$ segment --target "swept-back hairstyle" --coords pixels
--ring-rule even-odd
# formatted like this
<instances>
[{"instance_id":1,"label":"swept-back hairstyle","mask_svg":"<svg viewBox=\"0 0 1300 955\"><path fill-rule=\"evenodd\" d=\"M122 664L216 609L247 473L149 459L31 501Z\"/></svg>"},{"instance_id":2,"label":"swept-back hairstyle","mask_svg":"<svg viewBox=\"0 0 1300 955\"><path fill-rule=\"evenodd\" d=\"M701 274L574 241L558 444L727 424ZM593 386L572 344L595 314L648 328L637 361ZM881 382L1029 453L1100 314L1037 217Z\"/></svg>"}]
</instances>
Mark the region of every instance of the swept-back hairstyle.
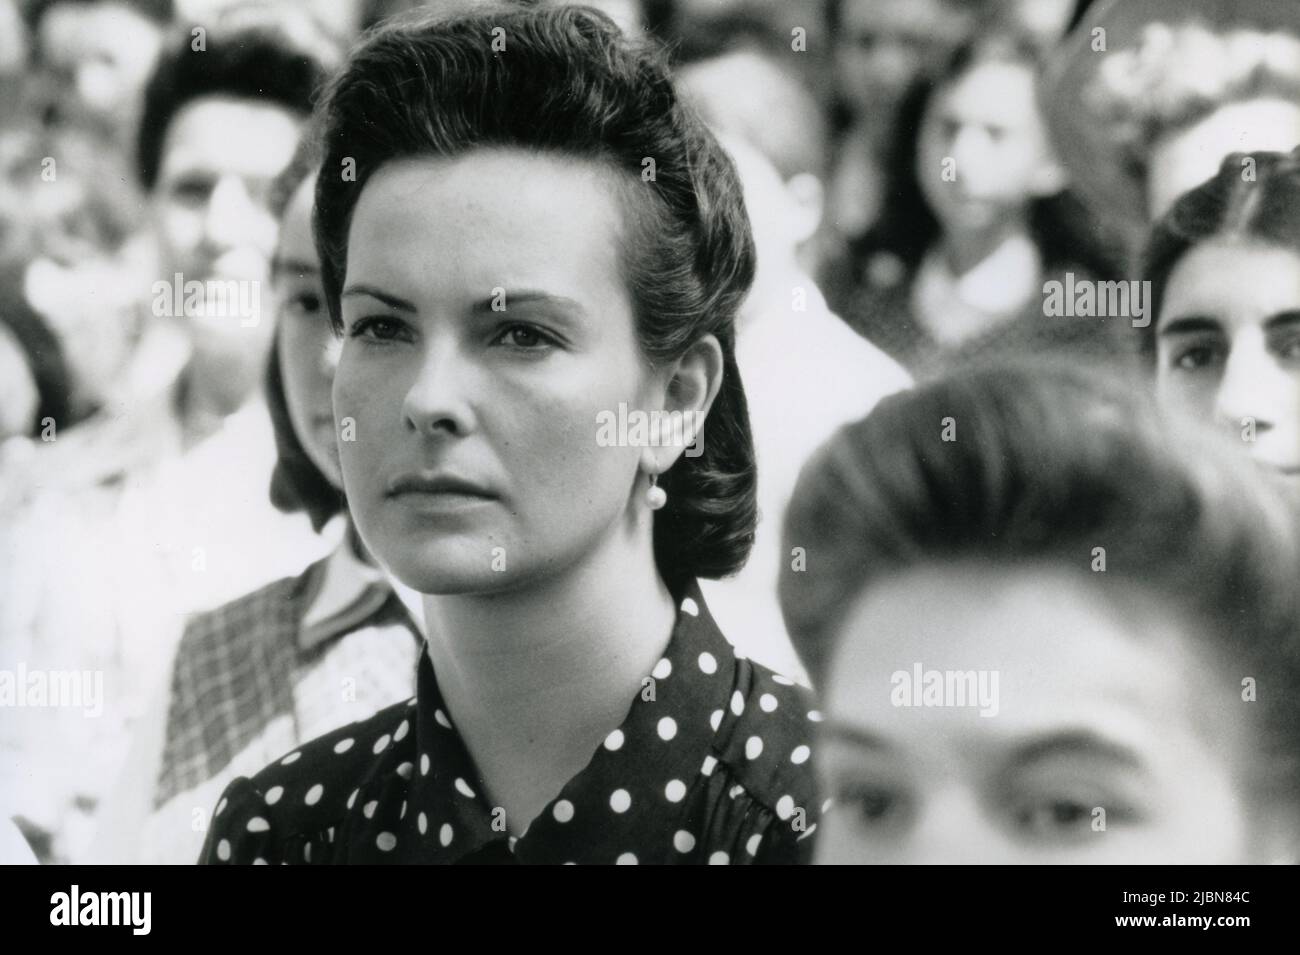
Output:
<instances>
[{"instance_id":1,"label":"swept-back hairstyle","mask_svg":"<svg viewBox=\"0 0 1300 955\"><path fill-rule=\"evenodd\" d=\"M1162 598L1180 611L1212 658L1260 681L1258 714L1279 754L1278 769L1295 775L1300 744L1300 535L1295 507L1249 458L1219 446L1217 437L1162 412L1123 380L1098 380L1098 372L1067 366L1004 363L969 370L884 400L866 419L842 429L804 470L787 516L786 546L805 548L806 569L783 568L780 586L783 613L797 651L816 682L824 684L838 629L861 595L882 579L919 567L969 561L991 564L1047 563L1059 566L1122 601L1137 593ZM1105 573L1094 572L1097 547L1105 548Z\"/></svg>"},{"instance_id":2,"label":"swept-back hairstyle","mask_svg":"<svg viewBox=\"0 0 1300 955\"><path fill-rule=\"evenodd\" d=\"M674 362L705 334L715 335L723 351L724 379L705 426L700 457L682 457L659 481L670 497L654 521L655 557L664 578L723 576L741 569L752 545L756 516L754 454L745 398L734 355L734 319L754 277L755 251L737 174L729 158L701 121L678 100L661 52L624 36L607 17L589 8L491 5L450 17L422 12L383 24L360 45L330 89L321 111L325 155L316 193L316 234L330 315L341 331L339 297L346 269L349 222L366 182L386 161L411 157L451 158L485 147L521 148L599 161L618 173L625 224L621 259L642 355L651 366ZM355 181L338 174L345 165L355 169ZM654 160L654 178L642 174Z\"/></svg>"},{"instance_id":3,"label":"swept-back hairstyle","mask_svg":"<svg viewBox=\"0 0 1300 955\"><path fill-rule=\"evenodd\" d=\"M1153 228L1142 256L1142 277L1151 282L1152 315L1159 317L1170 275L1181 259L1196 246L1216 238L1228 241L1250 241L1300 252L1300 148L1289 154L1271 152L1233 153L1226 157L1215 177L1181 196ZM1141 355L1151 364L1155 360L1157 322L1138 330Z\"/></svg>"}]
</instances>

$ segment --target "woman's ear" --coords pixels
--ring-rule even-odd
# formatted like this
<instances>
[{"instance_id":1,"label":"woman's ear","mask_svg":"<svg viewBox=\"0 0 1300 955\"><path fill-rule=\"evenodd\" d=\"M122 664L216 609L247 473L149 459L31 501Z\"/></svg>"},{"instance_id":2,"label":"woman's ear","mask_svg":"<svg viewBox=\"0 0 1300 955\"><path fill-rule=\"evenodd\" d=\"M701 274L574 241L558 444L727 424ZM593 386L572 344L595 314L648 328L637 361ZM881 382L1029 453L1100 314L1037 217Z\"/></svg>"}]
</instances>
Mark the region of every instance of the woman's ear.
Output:
<instances>
[{"instance_id":1,"label":"woman's ear","mask_svg":"<svg viewBox=\"0 0 1300 955\"><path fill-rule=\"evenodd\" d=\"M668 470L684 452L687 457L698 457L702 452L705 420L722 384L724 363L721 345L714 335L706 334L692 344L676 363L665 390L662 413L650 412L651 446L644 449L642 455L642 467L647 473L658 474Z\"/></svg>"}]
</instances>

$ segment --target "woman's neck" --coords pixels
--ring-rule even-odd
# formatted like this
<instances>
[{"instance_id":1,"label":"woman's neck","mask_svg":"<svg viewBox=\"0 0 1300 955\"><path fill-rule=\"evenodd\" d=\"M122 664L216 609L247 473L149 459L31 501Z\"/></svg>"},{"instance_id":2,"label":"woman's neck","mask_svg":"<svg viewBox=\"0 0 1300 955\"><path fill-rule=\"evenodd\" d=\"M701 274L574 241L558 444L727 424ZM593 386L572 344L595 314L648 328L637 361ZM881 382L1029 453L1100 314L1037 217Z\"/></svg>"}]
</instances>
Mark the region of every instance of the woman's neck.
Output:
<instances>
[{"instance_id":1,"label":"woman's neck","mask_svg":"<svg viewBox=\"0 0 1300 955\"><path fill-rule=\"evenodd\" d=\"M430 624L428 650L450 716L478 768L494 805L505 807L508 830L519 833L587 763L602 739L622 722L642 683L667 646L676 618L674 603L654 564L647 513L640 533L614 539L562 573L508 592L481 596L426 596L425 613Z\"/></svg>"}]
</instances>

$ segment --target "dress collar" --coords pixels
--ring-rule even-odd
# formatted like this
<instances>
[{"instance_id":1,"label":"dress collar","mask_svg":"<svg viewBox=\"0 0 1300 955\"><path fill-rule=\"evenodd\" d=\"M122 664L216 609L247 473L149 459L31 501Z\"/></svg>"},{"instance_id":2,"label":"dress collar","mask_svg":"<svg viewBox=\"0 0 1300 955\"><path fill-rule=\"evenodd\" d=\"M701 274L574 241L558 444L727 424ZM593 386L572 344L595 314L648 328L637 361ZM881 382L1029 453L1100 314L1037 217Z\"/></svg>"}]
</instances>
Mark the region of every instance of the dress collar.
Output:
<instances>
[{"instance_id":1,"label":"dress collar","mask_svg":"<svg viewBox=\"0 0 1300 955\"><path fill-rule=\"evenodd\" d=\"M674 850L661 836L665 808L683 800L689 787L712 771L708 754L734 691L735 655L711 618L695 581L678 588L678 617L665 653L646 677L623 722L599 745L586 767L566 783L517 840L508 834L503 808L490 806L464 744L451 723L427 654L421 656L414 716L417 763L397 770L411 779L405 818L425 839L400 840L403 846L422 846L417 862L451 863L498 843L524 863L606 861L617 856L620 847L662 844L665 862ZM642 854L641 862L657 861Z\"/></svg>"},{"instance_id":2,"label":"dress collar","mask_svg":"<svg viewBox=\"0 0 1300 955\"><path fill-rule=\"evenodd\" d=\"M349 632L379 611L382 606L396 594L412 617L412 622L423 632L423 613L418 597L406 588L407 594L397 592L398 584L379 569L364 563L355 553L350 543L351 533L345 533L337 546L321 563L312 583L298 635L299 651L307 653L332 640Z\"/></svg>"}]
</instances>

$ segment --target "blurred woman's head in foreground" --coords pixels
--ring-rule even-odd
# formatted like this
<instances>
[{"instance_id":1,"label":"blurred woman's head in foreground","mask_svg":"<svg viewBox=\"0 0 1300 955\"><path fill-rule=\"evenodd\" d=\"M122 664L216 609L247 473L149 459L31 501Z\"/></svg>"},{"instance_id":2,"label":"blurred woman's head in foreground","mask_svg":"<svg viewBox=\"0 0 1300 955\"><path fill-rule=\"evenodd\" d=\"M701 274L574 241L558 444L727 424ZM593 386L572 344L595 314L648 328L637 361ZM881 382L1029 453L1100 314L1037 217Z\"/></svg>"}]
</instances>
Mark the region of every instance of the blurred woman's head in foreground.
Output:
<instances>
[{"instance_id":1,"label":"blurred woman's head in foreground","mask_svg":"<svg viewBox=\"0 0 1300 955\"><path fill-rule=\"evenodd\" d=\"M1010 365L974 370L886 400L869 418L842 431L806 469L787 521L787 545L797 557L780 581L784 612L794 643L825 699L820 772L834 804L818 843L822 862L1242 863L1295 859L1297 848L1297 708L1300 704L1300 544L1295 508L1247 459L1219 449L1216 435L1160 412L1129 388L1076 369Z\"/></svg>"}]
</instances>

